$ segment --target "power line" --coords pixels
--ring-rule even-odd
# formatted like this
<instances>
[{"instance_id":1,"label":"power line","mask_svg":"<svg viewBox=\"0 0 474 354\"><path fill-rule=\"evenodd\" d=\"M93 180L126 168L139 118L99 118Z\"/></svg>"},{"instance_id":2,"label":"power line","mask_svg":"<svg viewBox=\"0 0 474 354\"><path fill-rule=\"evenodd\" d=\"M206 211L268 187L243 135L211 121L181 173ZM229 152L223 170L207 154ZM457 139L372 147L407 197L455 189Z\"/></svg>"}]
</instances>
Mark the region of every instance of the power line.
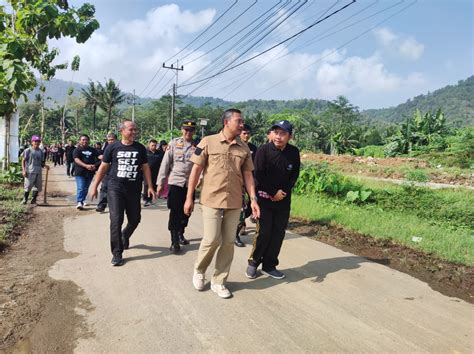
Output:
<instances>
[{"instance_id":1,"label":"power line","mask_svg":"<svg viewBox=\"0 0 474 354\"><path fill-rule=\"evenodd\" d=\"M323 21L324 21L338 13L356 2L356 0L352 0L351 2L347 4L335 11L321 19L315 22L309 26L280 42L272 46L266 50L247 59L235 65L225 69L215 74L203 79L197 80L191 83L181 85L183 86L187 86L211 79L221 74L231 70L244 64L270 51L279 46L300 35Z\"/></svg>"},{"instance_id":2,"label":"power line","mask_svg":"<svg viewBox=\"0 0 474 354\"><path fill-rule=\"evenodd\" d=\"M283 0L280 0L277 4L273 5L270 9L266 10L263 14L258 15L255 19L246 26L244 28L240 29L233 35L220 43L216 46L206 52L186 63L183 65L188 65L193 62L207 55L212 52L216 49L220 47L227 42L243 32L245 30L252 25L257 21L263 16L264 16L274 8L278 6L282 1ZM290 2L290 0L287 0L284 6Z\"/></svg>"},{"instance_id":3,"label":"power line","mask_svg":"<svg viewBox=\"0 0 474 354\"><path fill-rule=\"evenodd\" d=\"M198 39L203 35L223 17L231 9L237 4L238 0L234 0L236 1L228 8L214 21L195 38L190 42L183 48L178 52L165 61L165 62L168 61L182 52L195 42ZM162 67L161 64L158 69L155 73L152 78L146 85L144 89L140 92L139 96L141 96L150 85L156 77L160 71Z\"/></svg>"},{"instance_id":4,"label":"power line","mask_svg":"<svg viewBox=\"0 0 474 354\"><path fill-rule=\"evenodd\" d=\"M325 36L322 36L332 29L336 28L343 23L347 22L350 19L362 13L380 1L377 0L370 4L353 14L341 21L332 26L327 30L323 32L318 36L305 43L302 45L292 49L285 54L284 55L278 56L284 49L283 49L276 55L271 59L252 72L247 76L236 81L243 81L235 87L225 95L222 97L224 98L228 96L234 92L244 84L248 78L255 75L265 67L270 64L279 60L291 54L297 50L307 46L309 44L311 44L318 40L327 38L343 30L353 26L377 15L399 5L405 1L403 0L397 3L372 14L368 16L350 24L336 31L332 32ZM228 87L237 82L234 82L227 86Z\"/></svg>"},{"instance_id":5,"label":"power line","mask_svg":"<svg viewBox=\"0 0 474 354\"><path fill-rule=\"evenodd\" d=\"M306 4L308 0L304 0L300 5L293 9L297 5L294 5L290 8L291 12L284 18L266 33L262 36L255 42L250 44L248 48L244 50L244 52L239 54L239 56L243 56L247 53L282 24L286 21L297 11ZM197 80L193 82L189 83L190 79L186 80L181 86L187 86L204 81L208 81L214 77L224 72L231 70L233 67L226 69L238 60L238 57L235 58L228 63L219 71L215 74L209 76L203 79ZM249 43L259 35L271 26L267 26L267 27L258 33L250 39L244 45ZM278 20L285 15L281 14L277 20ZM206 70L200 75L202 76ZM242 47L243 45L239 45L241 46L236 48ZM203 86L202 84L199 88Z\"/></svg>"},{"instance_id":6,"label":"power line","mask_svg":"<svg viewBox=\"0 0 474 354\"><path fill-rule=\"evenodd\" d=\"M231 24L231 23L236 21L237 20L253 7L256 3L257 5L258 0L256 0L248 7L236 17L232 19L232 21L223 26L225 28ZM180 59L182 61L193 53L197 51L201 48L206 44L212 40L216 38L214 37L212 37L210 38L198 47L193 50L195 51L190 52ZM222 30L217 34L218 36L221 32L222 34Z\"/></svg>"},{"instance_id":7,"label":"power line","mask_svg":"<svg viewBox=\"0 0 474 354\"><path fill-rule=\"evenodd\" d=\"M231 86L236 85L234 84L242 80L241 84L236 87L230 92L223 97L226 97L244 84L249 78L253 76L261 70L270 63L280 59L286 55L278 57L278 55L282 53L286 48L282 48L274 57L261 66L255 70L252 69L246 72L237 75L238 79L226 84L222 89L226 89ZM321 15L313 16L309 17L303 21L309 20L309 18L313 19L314 17L318 20L328 13L331 9L337 5L341 0L337 0L337 1L325 10ZM294 42L295 42L297 38L295 38L289 43L289 47Z\"/></svg>"},{"instance_id":8,"label":"power line","mask_svg":"<svg viewBox=\"0 0 474 354\"><path fill-rule=\"evenodd\" d=\"M224 17L226 13L232 9L238 2L238 0L235 0L233 4L228 8L214 21L196 37L183 48L175 54L169 58L164 61L167 62L181 53L195 42L211 28Z\"/></svg>"},{"instance_id":9,"label":"power line","mask_svg":"<svg viewBox=\"0 0 474 354\"><path fill-rule=\"evenodd\" d=\"M262 20L261 22L244 34L242 36L236 43L233 43L233 47L234 51L239 49L253 40L255 36L248 38L247 37L255 32L259 28L266 23L268 19L269 19L275 14L280 11L289 4L291 3L291 0L288 0L285 4ZM208 72L212 72L213 68L209 67L196 73L189 78L184 81L183 84L188 82L194 78L204 75ZM231 56L231 53L227 53L226 55L218 59L213 65L222 64ZM277 19L278 20L285 15L281 14ZM269 25L263 29L266 30L272 25ZM246 38L247 38L245 42L241 42ZM293 5L290 9L294 7L297 5ZM257 35L263 32L261 31Z\"/></svg>"},{"instance_id":10,"label":"power line","mask_svg":"<svg viewBox=\"0 0 474 354\"><path fill-rule=\"evenodd\" d=\"M310 67L319 62L323 59L333 54L339 50L353 42L362 37L376 28L407 9L415 4L418 1L416 0L402 8L398 11L389 16L368 29L353 37L349 40L325 55L319 58L307 66L300 70L302 71L306 70ZM276 87L289 80L289 78L279 81L265 90L259 92L253 96L257 97L267 92Z\"/></svg>"}]
</instances>

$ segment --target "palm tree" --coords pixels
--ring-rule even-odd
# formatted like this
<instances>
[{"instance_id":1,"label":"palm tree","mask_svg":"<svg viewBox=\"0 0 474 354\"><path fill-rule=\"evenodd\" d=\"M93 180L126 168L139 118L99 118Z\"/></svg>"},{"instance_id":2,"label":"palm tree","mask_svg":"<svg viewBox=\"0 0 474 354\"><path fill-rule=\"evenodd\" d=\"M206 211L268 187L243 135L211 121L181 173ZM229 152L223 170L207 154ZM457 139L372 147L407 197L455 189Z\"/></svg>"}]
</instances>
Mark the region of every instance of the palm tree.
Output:
<instances>
[{"instance_id":1,"label":"palm tree","mask_svg":"<svg viewBox=\"0 0 474 354\"><path fill-rule=\"evenodd\" d=\"M90 81L87 89L82 89L82 94L86 101L86 106L92 110L93 116L93 122L92 129L95 130L96 126L96 116L97 108L99 104L99 91L94 82Z\"/></svg>"},{"instance_id":2,"label":"palm tree","mask_svg":"<svg viewBox=\"0 0 474 354\"><path fill-rule=\"evenodd\" d=\"M118 85L117 86L113 79L110 79L106 82L105 87L99 82L97 87L99 99L98 106L107 112L107 118L108 116L107 125L107 130L110 130L110 125L113 109L117 105L123 102L126 98L126 94L122 93Z\"/></svg>"}]
</instances>

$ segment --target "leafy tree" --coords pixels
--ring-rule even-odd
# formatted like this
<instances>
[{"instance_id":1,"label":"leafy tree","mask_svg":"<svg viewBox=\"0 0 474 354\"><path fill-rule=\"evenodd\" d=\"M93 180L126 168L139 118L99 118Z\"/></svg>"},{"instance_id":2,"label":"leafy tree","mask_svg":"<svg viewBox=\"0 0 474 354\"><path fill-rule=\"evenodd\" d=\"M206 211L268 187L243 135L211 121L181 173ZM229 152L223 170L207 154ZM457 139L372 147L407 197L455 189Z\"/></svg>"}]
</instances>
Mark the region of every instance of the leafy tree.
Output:
<instances>
[{"instance_id":1,"label":"leafy tree","mask_svg":"<svg viewBox=\"0 0 474 354\"><path fill-rule=\"evenodd\" d=\"M8 0L9 7L0 6L0 60L1 64L0 69L0 115L10 115L16 108L16 101L27 92L34 88L36 84L33 73L34 68L47 79L52 78L58 69L64 69L66 64L53 65L52 63L59 53L56 48L49 49L46 39L58 39L65 36L75 38L78 43L84 43L100 25L94 17L95 10L94 6L86 3L77 9L70 7L66 1L58 1L46 0L40 1L14 0Z\"/></svg>"},{"instance_id":2,"label":"leafy tree","mask_svg":"<svg viewBox=\"0 0 474 354\"><path fill-rule=\"evenodd\" d=\"M54 77L56 70L66 68L67 64L52 64L59 52L56 48L50 49L47 42L48 39L67 37L75 38L78 43L83 43L88 40L94 31L99 28L99 23L94 17L95 10L94 6L87 3L78 8L70 7L66 0L44 0L40 1L18 0L6 0L7 6L0 4L0 112L9 122L11 114L17 109L17 100L35 87L36 83L33 72L35 69L46 80Z\"/></svg>"},{"instance_id":3,"label":"leafy tree","mask_svg":"<svg viewBox=\"0 0 474 354\"><path fill-rule=\"evenodd\" d=\"M92 130L96 130L97 114L97 110L99 103L100 98L99 96L99 92L94 82L93 81L89 81L89 85L86 89L82 89L81 92L82 96L85 98L86 106L87 107L92 111L93 118L92 125Z\"/></svg>"},{"instance_id":4,"label":"leafy tree","mask_svg":"<svg viewBox=\"0 0 474 354\"><path fill-rule=\"evenodd\" d=\"M107 114L107 130L109 130L113 111L116 106L124 101L126 97L126 94L122 93L119 87L113 79L109 79L104 86L99 82L97 88L99 96L99 107L104 110Z\"/></svg>"},{"instance_id":5,"label":"leafy tree","mask_svg":"<svg viewBox=\"0 0 474 354\"><path fill-rule=\"evenodd\" d=\"M354 132L359 124L361 117L357 106L352 105L347 98L343 96L339 96L336 100L329 102L327 110L321 115L322 121L329 134L329 151L325 151L334 154L343 153L358 141L354 135ZM341 142L345 142L343 145L339 144Z\"/></svg>"}]
</instances>

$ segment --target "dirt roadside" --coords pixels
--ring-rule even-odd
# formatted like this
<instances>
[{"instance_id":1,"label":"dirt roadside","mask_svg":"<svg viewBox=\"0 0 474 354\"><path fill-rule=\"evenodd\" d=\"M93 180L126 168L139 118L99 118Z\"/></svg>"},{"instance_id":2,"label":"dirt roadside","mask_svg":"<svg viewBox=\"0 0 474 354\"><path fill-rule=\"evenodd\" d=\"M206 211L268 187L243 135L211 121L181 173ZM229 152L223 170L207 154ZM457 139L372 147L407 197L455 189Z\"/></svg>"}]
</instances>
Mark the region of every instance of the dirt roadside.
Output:
<instances>
[{"instance_id":1,"label":"dirt roadside","mask_svg":"<svg viewBox=\"0 0 474 354\"><path fill-rule=\"evenodd\" d=\"M474 303L474 267L465 266L444 261L431 254L424 253L386 240L377 239L335 226L293 218L289 224L289 229L293 232L333 246L356 255L365 257L370 260L408 274L426 283L433 289L445 295L462 299L470 303Z\"/></svg>"},{"instance_id":2,"label":"dirt roadside","mask_svg":"<svg viewBox=\"0 0 474 354\"><path fill-rule=\"evenodd\" d=\"M81 289L72 282L54 280L47 275L50 267L58 260L75 256L64 251L63 240L63 218L75 216L76 211L66 200L65 196L72 184L67 186L55 184L53 173L51 187L48 191L48 205L39 205L32 210L29 218L22 227L23 231L17 242L3 252L0 256L0 328L0 353L18 352L23 353L34 351L47 353L52 352L68 353L73 351L75 337L87 335L86 327L82 323L81 309L88 310L91 306L82 295Z\"/></svg>"},{"instance_id":3,"label":"dirt roadside","mask_svg":"<svg viewBox=\"0 0 474 354\"><path fill-rule=\"evenodd\" d=\"M443 167L437 168L430 167L430 163L424 160L416 158L404 158L400 157L388 158L380 158L364 157L348 155L329 155L318 153L304 153L301 161L306 162L320 163L325 162L344 174L355 176L364 176L392 180L404 181L405 177L405 173L407 169L412 170L423 170L427 173L430 182L455 186L463 186L474 187L474 174L470 173L462 174L454 174L446 172Z\"/></svg>"}]
</instances>

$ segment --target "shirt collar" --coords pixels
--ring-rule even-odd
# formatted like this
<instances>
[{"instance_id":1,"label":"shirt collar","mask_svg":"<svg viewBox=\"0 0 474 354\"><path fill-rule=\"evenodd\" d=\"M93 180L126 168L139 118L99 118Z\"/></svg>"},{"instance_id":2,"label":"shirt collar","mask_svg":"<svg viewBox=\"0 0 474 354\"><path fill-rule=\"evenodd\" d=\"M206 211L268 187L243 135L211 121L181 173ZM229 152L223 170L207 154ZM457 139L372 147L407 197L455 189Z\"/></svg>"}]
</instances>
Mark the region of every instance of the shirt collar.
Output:
<instances>
[{"instance_id":1,"label":"shirt collar","mask_svg":"<svg viewBox=\"0 0 474 354\"><path fill-rule=\"evenodd\" d=\"M231 144L236 144L240 146L243 146L243 142L241 140L239 136L237 136L232 143L229 144L233 145ZM228 143L227 139L224 134L222 129L219 134L220 140L220 142L226 142Z\"/></svg>"}]
</instances>

